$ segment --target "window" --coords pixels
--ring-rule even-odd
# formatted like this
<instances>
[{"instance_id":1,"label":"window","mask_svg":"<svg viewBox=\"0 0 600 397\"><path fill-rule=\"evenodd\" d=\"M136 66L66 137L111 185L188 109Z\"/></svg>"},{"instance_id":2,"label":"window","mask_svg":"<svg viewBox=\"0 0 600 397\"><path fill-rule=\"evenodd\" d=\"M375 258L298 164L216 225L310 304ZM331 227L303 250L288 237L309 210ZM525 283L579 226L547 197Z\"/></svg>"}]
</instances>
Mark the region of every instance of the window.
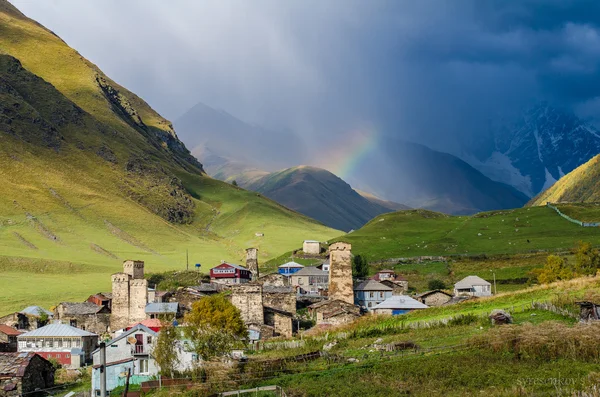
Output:
<instances>
[{"instance_id":1,"label":"window","mask_svg":"<svg viewBox=\"0 0 600 397\"><path fill-rule=\"evenodd\" d=\"M383 298L384 295L383 292L380 292L379 294L381 299L382 298Z\"/></svg>"},{"instance_id":2,"label":"window","mask_svg":"<svg viewBox=\"0 0 600 397\"><path fill-rule=\"evenodd\" d=\"M139 363L139 372L142 373L147 373L148 371L148 360L140 360Z\"/></svg>"},{"instance_id":3,"label":"window","mask_svg":"<svg viewBox=\"0 0 600 397\"><path fill-rule=\"evenodd\" d=\"M147 344L152 344L152 336L148 336L147 339Z\"/></svg>"},{"instance_id":4,"label":"window","mask_svg":"<svg viewBox=\"0 0 600 397\"><path fill-rule=\"evenodd\" d=\"M368 307L372 307L372 302L368 302Z\"/></svg>"},{"instance_id":5,"label":"window","mask_svg":"<svg viewBox=\"0 0 600 397\"><path fill-rule=\"evenodd\" d=\"M68 354L65 355L66 358L70 358L70 355Z\"/></svg>"},{"instance_id":6,"label":"window","mask_svg":"<svg viewBox=\"0 0 600 397\"><path fill-rule=\"evenodd\" d=\"M298 278L298 283L299 285L303 285L303 278L299 277L301 278Z\"/></svg>"},{"instance_id":7,"label":"window","mask_svg":"<svg viewBox=\"0 0 600 397\"><path fill-rule=\"evenodd\" d=\"M61 354L56 354L56 358L59 359L61 358Z\"/></svg>"},{"instance_id":8,"label":"window","mask_svg":"<svg viewBox=\"0 0 600 397\"><path fill-rule=\"evenodd\" d=\"M75 327L77 327L77 321L73 319L71 319L70 322L70 326Z\"/></svg>"},{"instance_id":9,"label":"window","mask_svg":"<svg viewBox=\"0 0 600 397\"><path fill-rule=\"evenodd\" d=\"M63 346L63 342L62 338L58 339L57 338L57 342L56 344L58 348L62 348Z\"/></svg>"},{"instance_id":10,"label":"window","mask_svg":"<svg viewBox=\"0 0 600 397\"><path fill-rule=\"evenodd\" d=\"M369 296L370 298L374 298L374 292L369 292Z\"/></svg>"}]
</instances>

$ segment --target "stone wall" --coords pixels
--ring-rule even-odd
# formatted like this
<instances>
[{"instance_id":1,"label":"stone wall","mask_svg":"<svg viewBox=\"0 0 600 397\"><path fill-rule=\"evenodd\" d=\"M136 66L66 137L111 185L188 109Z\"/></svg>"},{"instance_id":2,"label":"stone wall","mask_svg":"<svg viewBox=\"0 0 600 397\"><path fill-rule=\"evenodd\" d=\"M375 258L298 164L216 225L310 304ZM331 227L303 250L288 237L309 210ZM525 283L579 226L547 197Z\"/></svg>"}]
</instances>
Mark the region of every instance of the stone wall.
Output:
<instances>
[{"instance_id":1,"label":"stone wall","mask_svg":"<svg viewBox=\"0 0 600 397\"><path fill-rule=\"evenodd\" d=\"M296 313L296 295L294 289L290 287L275 287L265 286L263 289L263 302L264 306L270 307L294 314Z\"/></svg>"},{"instance_id":2,"label":"stone wall","mask_svg":"<svg viewBox=\"0 0 600 397\"><path fill-rule=\"evenodd\" d=\"M283 315L279 313L274 313L274 324L275 332L276 336L280 336L288 338L291 338L293 333L293 326L292 319L288 316Z\"/></svg>"},{"instance_id":3,"label":"stone wall","mask_svg":"<svg viewBox=\"0 0 600 397\"><path fill-rule=\"evenodd\" d=\"M316 241L304 241L303 246L303 253L306 255L319 255L320 253L320 243Z\"/></svg>"},{"instance_id":4,"label":"stone wall","mask_svg":"<svg viewBox=\"0 0 600 397\"><path fill-rule=\"evenodd\" d=\"M290 285L290 277L282 275L283 274L274 273L272 274L266 275L259 278L258 282L265 286L286 286Z\"/></svg>"},{"instance_id":5,"label":"stone wall","mask_svg":"<svg viewBox=\"0 0 600 397\"><path fill-rule=\"evenodd\" d=\"M36 355L30 361L22 376L9 376L0 378L0 397L7 397L20 396L25 393L34 396L33 392L37 389L46 389L54 386L54 375L55 371L51 364L40 356Z\"/></svg>"},{"instance_id":6,"label":"stone wall","mask_svg":"<svg viewBox=\"0 0 600 397\"><path fill-rule=\"evenodd\" d=\"M124 273L129 275L134 279L144 279L144 262L142 261L126 260L123 264Z\"/></svg>"},{"instance_id":7,"label":"stone wall","mask_svg":"<svg viewBox=\"0 0 600 397\"><path fill-rule=\"evenodd\" d=\"M129 325L129 282L130 276L125 273L116 273L111 276L112 284L112 307L110 325L112 332L123 328Z\"/></svg>"},{"instance_id":8,"label":"stone wall","mask_svg":"<svg viewBox=\"0 0 600 397\"><path fill-rule=\"evenodd\" d=\"M448 302L451 298L451 297L445 294L440 292L437 292L426 296L421 299L422 303L423 303L429 306L440 306Z\"/></svg>"},{"instance_id":9,"label":"stone wall","mask_svg":"<svg viewBox=\"0 0 600 397\"><path fill-rule=\"evenodd\" d=\"M246 268L251 272L252 276L252 281L257 281L259 277L258 256L258 248L247 248L246 251Z\"/></svg>"},{"instance_id":10,"label":"stone wall","mask_svg":"<svg viewBox=\"0 0 600 397\"><path fill-rule=\"evenodd\" d=\"M330 255L329 286L328 295L331 300L339 299L350 304L354 304L354 298L352 274L352 266L351 245L348 243L338 242L333 244L329 247Z\"/></svg>"},{"instance_id":11,"label":"stone wall","mask_svg":"<svg viewBox=\"0 0 600 397\"><path fill-rule=\"evenodd\" d=\"M263 306L262 289L262 285L250 284L233 285L232 288L231 303L240 310L243 321L247 324L263 324L264 322Z\"/></svg>"}]
</instances>

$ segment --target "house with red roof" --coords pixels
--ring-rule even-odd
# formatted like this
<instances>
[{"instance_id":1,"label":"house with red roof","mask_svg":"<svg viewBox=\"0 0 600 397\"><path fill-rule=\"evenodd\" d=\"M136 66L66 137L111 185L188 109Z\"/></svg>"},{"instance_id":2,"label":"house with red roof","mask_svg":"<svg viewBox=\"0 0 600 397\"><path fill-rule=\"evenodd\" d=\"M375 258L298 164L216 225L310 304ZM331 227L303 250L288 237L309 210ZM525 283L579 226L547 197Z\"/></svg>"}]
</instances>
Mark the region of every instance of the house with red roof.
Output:
<instances>
[{"instance_id":1,"label":"house with red roof","mask_svg":"<svg viewBox=\"0 0 600 397\"><path fill-rule=\"evenodd\" d=\"M252 278L251 272L246 268L238 265L232 264L226 262L222 262L221 264L211 269L210 268L210 272L211 282L226 284L237 284L250 282Z\"/></svg>"},{"instance_id":2,"label":"house with red roof","mask_svg":"<svg viewBox=\"0 0 600 397\"><path fill-rule=\"evenodd\" d=\"M23 332L3 324L0 324L0 352L16 352L18 347L17 338Z\"/></svg>"}]
</instances>

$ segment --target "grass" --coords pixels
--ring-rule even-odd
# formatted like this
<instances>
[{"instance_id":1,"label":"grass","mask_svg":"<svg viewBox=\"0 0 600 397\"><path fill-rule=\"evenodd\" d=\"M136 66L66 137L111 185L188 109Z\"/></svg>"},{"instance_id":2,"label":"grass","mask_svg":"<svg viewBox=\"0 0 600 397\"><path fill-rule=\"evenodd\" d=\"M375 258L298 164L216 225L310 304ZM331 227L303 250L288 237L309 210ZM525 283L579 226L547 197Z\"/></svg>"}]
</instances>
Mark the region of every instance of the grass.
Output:
<instances>
[{"instance_id":1,"label":"grass","mask_svg":"<svg viewBox=\"0 0 600 397\"><path fill-rule=\"evenodd\" d=\"M585 222L600 222L600 203L593 202L589 203L561 203L556 205L560 211L574 219Z\"/></svg>"}]
</instances>

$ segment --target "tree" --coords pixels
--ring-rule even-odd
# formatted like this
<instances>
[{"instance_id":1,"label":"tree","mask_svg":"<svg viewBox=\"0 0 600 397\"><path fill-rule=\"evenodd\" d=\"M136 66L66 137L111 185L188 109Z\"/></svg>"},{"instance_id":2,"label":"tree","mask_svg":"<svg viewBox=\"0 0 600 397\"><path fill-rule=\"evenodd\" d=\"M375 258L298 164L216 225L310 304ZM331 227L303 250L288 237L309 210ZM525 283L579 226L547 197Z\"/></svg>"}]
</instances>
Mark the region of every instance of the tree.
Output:
<instances>
[{"instance_id":1,"label":"tree","mask_svg":"<svg viewBox=\"0 0 600 397\"><path fill-rule=\"evenodd\" d=\"M352 271L354 279L365 279L368 275L369 266L366 259L360 255L356 255L353 259L352 266Z\"/></svg>"},{"instance_id":2,"label":"tree","mask_svg":"<svg viewBox=\"0 0 600 397\"><path fill-rule=\"evenodd\" d=\"M238 186L238 184L236 180L234 180L230 183L234 186Z\"/></svg>"},{"instance_id":3,"label":"tree","mask_svg":"<svg viewBox=\"0 0 600 397\"><path fill-rule=\"evenodd\" d=\"M437 279L432 279L434 280L429 280L428 285L429 290L438 290L445 289L446 287L445 283L441 280Z\"/></svg>"},{"instance_id":4,"label":"tree","mask_svg":"<svg viewBox=\"0 0 600 397\"><path fill-rule=\"evenodd\" d=\"M582 242L580 241L575 249L575 258L576 262L574 271L579 275L593 275L597 272L600 267L600 254L598 250L592 247L592 245L588 242Z\"/></svg>"},{"instance_id":5,"label":"tree","mask_svg":"<svg viewBox=\"0 0 600 397\"><path fill-rule=\"evenodd\" d=\"M198 356L205 360L228 353L233 348L243 346L248 335L247 329L241 317L240 311L222 295L216 295L204 298L193 303L191 311L186 315L184 321L187 325L186 331L186 336L190 339Z\"/></svg>"},{"instance_id":6,"label":"tree","mask_svg":"<svg viewBox=\"0 0 600 397\"><path fill-rule=\"evenodd\" d=\"M174 373L179 361L178 355L176 349L176 345L178 342L179 331L171 322L163 321L161 325L161 329L153 351L153 355L161 370L161 373L173 378Z\"/></svg>"},{"instance_id":7,"label":"tree","mask_svg":"<svg viewBox=\"0 0 600 397\"><path fill-rule=\"evenodd\" d=\"M548 283L560 280L567 280L573 278L575 275L572 268L571 268L566 260L556 255L549 255L546 260L544 267L540 269L536 269L532 272L539 283Z\"/></svg>"}]
</instances>

